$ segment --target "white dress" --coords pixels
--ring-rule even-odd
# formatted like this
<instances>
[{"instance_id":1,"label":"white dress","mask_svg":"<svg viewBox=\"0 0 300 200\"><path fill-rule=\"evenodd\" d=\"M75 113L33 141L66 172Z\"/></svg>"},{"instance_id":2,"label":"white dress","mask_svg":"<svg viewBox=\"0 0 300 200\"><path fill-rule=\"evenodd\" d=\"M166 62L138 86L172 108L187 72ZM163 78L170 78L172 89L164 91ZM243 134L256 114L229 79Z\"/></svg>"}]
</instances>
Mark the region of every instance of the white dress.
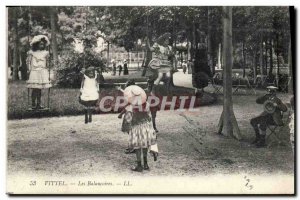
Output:
<instances>
[{"instance_id":1,"label":"white dress","mask_svg":"<svg viewBox=\"0 0 300 200\"><path fill-rule=\"evenodd\" d=\"M49 75L49 71L46 67L47 60L49 56L49 52L44 50L42 51L30 51L28 52L28 56L29 60L28 61L28 65L30 72L29 78L27 81L27 87L30 88L36 88L40 89L47 88L53 87L52 86Z\"/></svg>"},{"instance_id":2,"label":"white dress","mask_svg":"<svg viewBox=\"0 0 300 200\"><path fill-rule=\"evenodd\" d=\"M99 97L99 93L98 84L96 78L97 80L97 73L94 78L90 78L84 74L84 82L82 87L80 91L81 91L81 95L80 97L82 101L93 101L98 99Z\"/></svg>"}]
</instances>

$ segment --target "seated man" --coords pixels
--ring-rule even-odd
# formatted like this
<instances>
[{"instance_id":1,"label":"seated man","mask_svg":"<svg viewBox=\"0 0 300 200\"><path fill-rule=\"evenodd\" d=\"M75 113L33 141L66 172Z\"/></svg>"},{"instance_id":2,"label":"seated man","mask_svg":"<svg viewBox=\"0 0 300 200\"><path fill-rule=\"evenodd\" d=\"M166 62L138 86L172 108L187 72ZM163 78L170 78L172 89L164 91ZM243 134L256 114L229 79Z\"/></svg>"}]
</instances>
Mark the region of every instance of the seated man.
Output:
<instances>
[{"instance_id":1,"label":"seated man","mask_svg":"<svg viewBox=\"0 0 300 200\"><path fill-rule=\"evenodd\" d=\"M280 126L283 125L282 117L281 112L283 112L287 111L287 109L286 105L282 103L282 101L276 96L276 92L277 88L278 87L271 86L267 87L268 93L268 94L265 95L261 97L257 98L256 103L260 104L264 104L265 111L261 113L258 117L252 118L250 122L253 127L255 131L256 137L253 143L251 144L256 144L256 147L264 147L265 145L265 140L267 125L276 125Z\"/></svg>"}]
</instances>

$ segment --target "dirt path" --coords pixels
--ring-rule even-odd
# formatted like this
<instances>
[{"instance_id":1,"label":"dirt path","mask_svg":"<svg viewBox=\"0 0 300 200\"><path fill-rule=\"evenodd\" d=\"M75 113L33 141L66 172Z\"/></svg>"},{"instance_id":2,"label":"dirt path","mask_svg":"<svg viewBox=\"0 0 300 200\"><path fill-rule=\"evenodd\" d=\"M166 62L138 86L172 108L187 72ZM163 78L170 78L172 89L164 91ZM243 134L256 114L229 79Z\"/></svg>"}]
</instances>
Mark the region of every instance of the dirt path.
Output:
<instances>
[{"instance_id":1,"label":"dirt path","mask_svg":"<svg viewBox=\"0 0 300 200\"><path fill-rule=\"evenodd\" d=\"M293 173L293 156L289 146L275 146L268 148L257 149L249 144L254 135L249 123L250 118L260 113L260 105L250 104L245 108L245 103L255 97L242 96L235 99L235 111L243 136L243 141L239 142L235 140L223 138L216 134L218 120L222 109L222 104L216 105L201 107L194 114L184 113L191 119L200 124L196 127L190 124L176 111L162 111L158 113L157 121L159 132L158 140L160 151L159 160L155 163L150 156L150 172L144 172L150 175L183 176L190 176L222 173L227 174L242 172L255 174L266 173ZM116 114L94 115L93 123L85 125L83 116L18 120L12 120L8 121L7 145L8 149L8 174L34 172L49 175L90 175L97 174L108 175L118 173L122 175L138 175L129 169L135 164L135 156L123 154L127 144L127 135L120 131L121 123ZM288 129L284 135L288 138ZM197 128L198 134L194 133Z\"/></svg>"}]
</instances>

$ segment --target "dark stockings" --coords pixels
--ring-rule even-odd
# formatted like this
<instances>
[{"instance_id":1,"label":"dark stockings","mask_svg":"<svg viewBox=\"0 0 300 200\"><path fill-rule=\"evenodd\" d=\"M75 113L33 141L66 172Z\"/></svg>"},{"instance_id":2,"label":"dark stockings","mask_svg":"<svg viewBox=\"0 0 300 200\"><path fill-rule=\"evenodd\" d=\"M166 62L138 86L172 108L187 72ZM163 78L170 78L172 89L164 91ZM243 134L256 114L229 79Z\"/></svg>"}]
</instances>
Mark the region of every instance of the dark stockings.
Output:
<instances>
[{"instance_id":1,"label":"dark stockings","mask_svg":"<svg viewBox=\"0 0 300 200\"><path fill-rule=\"evenodd\" d=\"M143 148L143 154L144 166L144 170L149 170L149 167L147 162L148 148Z\"/></svg>"},{"instance_id":2,"label":"dark stockings","mask_svg":"<svg viewBox=\"0 0 300 200\"><path fill-rule=\"evenodd\" d=\"M41 106L41 89L37 89L35 88L33 90L32 88L32 93L31 97L32 99L32 107L35 108L40 108Z\"/></svg>"},{"instance_id":3,"label":"dark stockings","mask_svg":"<svg viewBox=\"0 0 300 200\"><path fill-rule=\"evenodd\" d=\"M87 123L92 122L92 108L88 107L86 107L85 112L85 121L86 125Z\"/></svg>"},{"instance_id":4,"label":"dark stockings","mask_svg":"<svg viewBox=\"0 0 300 200\"><path fill-rule=\"evenodd\" d=\"M148 148L143 148L141 149L137 149L135 150L137 161L137 166L131 170L134 170L132 171L142 172L144 170L149 170L149 168L147 160L147 156ZM144 168L142 165L142 153L143 154Z\"/></svg>"}]
</instances>

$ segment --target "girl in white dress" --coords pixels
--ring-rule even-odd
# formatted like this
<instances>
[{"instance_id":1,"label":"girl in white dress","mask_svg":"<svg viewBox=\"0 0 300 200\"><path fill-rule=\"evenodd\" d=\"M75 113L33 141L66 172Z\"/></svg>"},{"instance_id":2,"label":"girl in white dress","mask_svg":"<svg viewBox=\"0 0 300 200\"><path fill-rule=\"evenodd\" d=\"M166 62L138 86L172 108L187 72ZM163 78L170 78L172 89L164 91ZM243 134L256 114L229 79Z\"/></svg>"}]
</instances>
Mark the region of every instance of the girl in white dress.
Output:
<instances>
[{"instance_id":1,"label":"girl in white dress","mask_svg":"<svg viewBox=\"0 0 300 200\"><path fill-rule=\"evenodd\" d=\"M148 51L152 51L152 59L149 63L148 66L158 74L157 78L154 81L154 82L151 93L155 95L157 95L158 91L157 90L157 86L160 82L162 80L164 73L168 80L167 83L167 89L169 93L171 83L172 64L171 61L174 56L174 53L172 48L169 44L170 33L166 33L158 38L156 43L151 47L150 46L149 40L147 40L147 45Z\"/></svg>"},{"instance_id":2,"label":"girl in white dress","mask_svg":"<svg viewBox=\"0 0 300 200\"><path fill-rule=\"evenodd\" d=\"M42 35L38 35L36 36L35 36L30 44L32 48L28 53L27 62L29 73L29 78L27 81L27 86L28 88L32 88L32 96L31 94L32 102L32 108L35 109L42 109L41 102L41 93L42 89L48 88L52 87L52 86L49 74L49 68L48 70L49 65L48 61L49 55L49 51L46 50L46 47L50 44L49 40L46 36Z\"/></svg>"},{"instance_id":3,"label":"girl in white dress","mask_svg":"<svg viewBox=\"0 0 300 200\"><path fill-rule=\"evenodd\" d=\"M99 98L99 86L97 78L97 74L95 68L91 66L91 67L88 68L82 71L83 75L80 92L79 102L86 107L85 114L85 123L92 122L92 111L93 109L96 105Z\"/></svg>"}]
</instances>

